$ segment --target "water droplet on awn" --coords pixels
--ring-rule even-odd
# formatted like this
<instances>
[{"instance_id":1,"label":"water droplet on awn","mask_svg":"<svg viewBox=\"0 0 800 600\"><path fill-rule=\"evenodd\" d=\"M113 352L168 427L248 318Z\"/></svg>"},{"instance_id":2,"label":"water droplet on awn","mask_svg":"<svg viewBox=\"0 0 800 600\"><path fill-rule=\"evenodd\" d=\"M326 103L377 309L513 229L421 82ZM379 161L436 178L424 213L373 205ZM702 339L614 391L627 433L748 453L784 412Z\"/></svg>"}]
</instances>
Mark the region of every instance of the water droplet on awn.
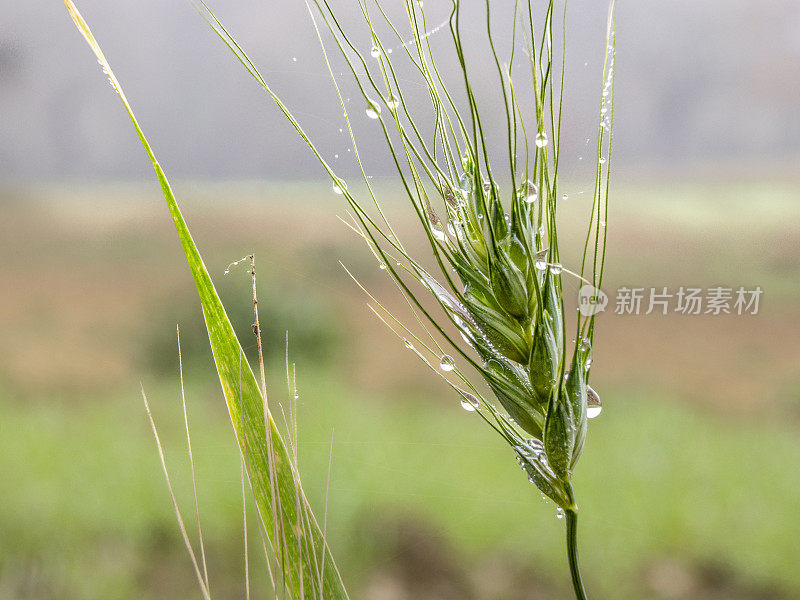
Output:
<instances>
[{"instance_id":1,"label":"water droplet on awn","mask_svg":"<svg viewBox=\"0 0 800 600\"><path fill-rule=\"evenodd\" d=\"M476 406L471 402L466 399L462 399L461 402L461 407L465 410L469 412L475 412L476 410Z\"/></svg>"},{"instance_id":2,"label":"water droplet on awn","mask_svg":"<svg viewBox=\"0 0 800 600\"><path fill-rule=\"evenodd\" d=\"M365 110L367 116L371 119L378 119L381 113L381 109L379 105L372 100L368 100L367 106Z\"/></svg>"},{"instance_id":3,"label":"water droplet on awn","mask_svg":"<svg viewBox=\"0 0 800 600\"><path fill-rule=\"evenodd\" d=\"M445 354L441 358L440 363L440 367L442 371L447 372L453 371L455 367L455 362L452 356Z\"/></svg>"},{"instance_id":4,"label":"water droplet on awn","mask_svg":"<svg viewBox=\"0 0 800 600\"><path fill-rule=\"evenodd\" d=\"M542 148L548 145L548 138L546 134L542 132L541 132L537 134L536 138L535 143L538 148Z\"/></svg>"},{"instance_id":5,"label":"water droplet on awn","mask_svg":"<svg viewBox=\"0 0 800 600\"><path fill-rule=\"evenodd\" d=\"M444 230L440 222L436 222L431 224L431 231L434 237L438 240L442 242L446 241L446 235Z\"/></svg>"},{"instance_id":6,"label":"water droplet on awn","mask_svg":"<svg viewBox=\"0 0 800 600\"><path fill-rule=\"evenodd\" d=\"M461 403L461 407L465 410L469 412L474 412L478 410L479 406L479 402L477 398L472 394L461 389L458 389L458 391L462 397Z\"/></svg>"},{"instance_id":7,"label":"water droplet on awn","mask_svg":"<svg viewBox=\"0 0 800 600\"><path fill-rule=\"evenodd\" d=\"M536 185L528 181L527 188L527 195L524 201L528 204L533 204L538 198L538 189Z\"/></svg>"},{"instance_id":8,"label":"water droplet on awn","mask_svg":"<svg viewBox=\"0 0 800 600\"><path fill-rule=\"evenodd\" d=\"M381 56L381 52L379 48L376 46L372 46L371 50L370 51L370 55L374 58L378 58Z\"/></svg>"}]
</instances>

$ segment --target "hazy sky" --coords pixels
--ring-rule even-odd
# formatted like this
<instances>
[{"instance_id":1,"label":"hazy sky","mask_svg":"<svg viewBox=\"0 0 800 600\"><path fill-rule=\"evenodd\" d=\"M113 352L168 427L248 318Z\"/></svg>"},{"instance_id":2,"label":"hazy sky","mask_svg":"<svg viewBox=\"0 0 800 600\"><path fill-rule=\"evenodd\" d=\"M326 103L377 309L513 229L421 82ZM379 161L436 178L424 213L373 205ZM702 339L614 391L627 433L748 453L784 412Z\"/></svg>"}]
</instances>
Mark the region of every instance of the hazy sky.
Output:
<instances>
[{"instance_id":1,"label":"hazy sky","mask_svg":"<svg viewBox=\"0 0 800 600\"><path fill-rule=\"evenodd\" d=\"M800 3L795 0L621 0L618 18L616 156L621 166L680 170L706 164L746 165L751 160L800 164ZM321 173L307 150L267 98L185 0L78 0L78 4L107 53L161 159L173 176L210 178L315 177ZM113 179L151 176L120 105L58 0L0 1L0 179ZM301 0L212 0L211 4L328 155L345 173L350 167L347 138L338 131L344 125L306 8ZM601 80L606 4L604 0L570 0L568 15L568 60L564 158L574 166L594 131ZM483 1L467 0L464 28L479 97L488 112L488 122L500 132L503 122L497 101L497 76L484 43ZM369 169L378 176L389 172L387 156L353 89L345 86ZM367 53L371 44L353 0L334 0L358 47ZM500 45L508 49L513 1L493 0L494 26ZM446 30L432 35L433 45L443 51L442 69L455 77ZM425 0L431 28L441 23L451 3L440 0ZM419 84L407 70L407 81L412 99Z\"/></svg>"}]
</instances>

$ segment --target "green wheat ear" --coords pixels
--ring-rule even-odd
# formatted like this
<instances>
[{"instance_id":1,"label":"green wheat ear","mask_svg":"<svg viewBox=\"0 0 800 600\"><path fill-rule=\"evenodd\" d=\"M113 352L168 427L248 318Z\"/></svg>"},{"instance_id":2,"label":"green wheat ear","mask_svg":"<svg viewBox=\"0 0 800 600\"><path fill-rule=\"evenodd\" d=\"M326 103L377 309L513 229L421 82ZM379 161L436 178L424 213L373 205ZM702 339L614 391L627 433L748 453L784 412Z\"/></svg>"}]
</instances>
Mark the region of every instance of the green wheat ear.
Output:
<instances>
[{"instance_id":1,"label":"green wheat ear","mask_svg":"<svg viewBox=\"0 0 800 600\"><path fill-rule=\"evenodd\" d=\"M384 270L390 274L425 331L420 338L390 313L380 310L394 329L429 364L452 362L453 387L476 401L468 404L510 443L533 482L565 511L578 511L571 490L572 472L584 446L589 398L597 405L600 398L588 387L595 316L578 319L575 348L568 360L562 276L566 273L599 288L603 273L613 111L614 1L610 3L598 139L595 189L582 263L576 274L560 264L557 221L558 175L564 73L563 54L560 69L553 61L554 0L545 4L543 27L535 28L532 2L517 2L512 29L512 46L523 35L533 94L527 116L510 75L514 52L503 67L494 45L490 3L486 1L486 25L490 48L495 61L506 118L511 187L503 192L503 183L493 170L463 48L461 32L461 2L454 0L447 24L461 70L467 106L458 106L439 74L423 6L416 0L403 0L412 37L407 40L379 2L358 1L373 42L367 57L361 54L327 0L310 0L309 11L345 117L355 156L361 167L360 153L350 125L353 116L342 98L319 27L326 28L363 98L366 116L375 121L396 167L398 177L419 220L441 272L440 282L410 255L388 221L362 166L361 173L370 203L357 200L232 35L202 0L197 9L258 83L272 97L317 158L351 209L351 226L364 239ZM426 139L416 124L429 116L410 113L392 58L392 46L409 59L429 93L435 133ZM436 339L437 332L489 385L504 411L484 399ZM435 296L444 316L432 315L420 298L419 284ZM468 348L450 336L450 324L456 327ZM390 31L388 40L379 34L374 24L379 21ZM443 212L432 205L439 198Z\"/></svg>"},{"instance_id":2,"label":"green wheat ear","mask_svg":"<svg viewBox=\"0 0 800 600\"><path fill-rule=\"evenodd\" d=\"M463 46L461 1L453 0L448 25L453 49L459 61L466 105L459 105L439 74L423 4L417 0L403 0L412 39L406 39L378 0L357 0L372 41L367 57L359 51L327 0L308 0L308 9L346 121L353 149L370 202L356 199L232 35L201 0L200 13L299 132L352 210L349 225L359 234L405 298L421 331L418 335L370 295L373 310L411 350L458 392L463 406L481 417L510 444L529 479L566 514L571 568L577 597L585 598L575 551L577 508L572 488L572 474L585 444L589 409L599 410L599 396L588 386L596 317L578 316L574 348L568 357L563 279L565 273L600 289L604 267L613 113L615 1L610 0L598 135L594 193L581 266L573 272L560 263L557 222L560 143L566 41L562 41L560 66L553 59L556 12L553 0L545 2L542 27L535 27L532 0L516 2L511 34L513 49L522 35L533 95L525 103L519 98L511 74L515 50L503 66L494 44L490 0L485 3L486 29L505 112L510 186L494 172ZM389 223L363 167L351 124L352 114L343 99L319 27L326 28L362 96L367 118L374 120L395 165L398 178L426 236L441 274L440 282L410 254ZM403 85L392 60L393 47L411 62L430 98L430 114L413 114L405 102ZM458 363L473 368L491 388L503 411L484 398ZM443 312L434 316L420 298L420 285L434 296ZM425 137L417 125L433 117L434 133ZM441 340L462 358L458 362L443 349ZM381 36L374 25L379 21L390 34ZM449 334L453 326L468 347Z\"/></svg>"}]
</instances>

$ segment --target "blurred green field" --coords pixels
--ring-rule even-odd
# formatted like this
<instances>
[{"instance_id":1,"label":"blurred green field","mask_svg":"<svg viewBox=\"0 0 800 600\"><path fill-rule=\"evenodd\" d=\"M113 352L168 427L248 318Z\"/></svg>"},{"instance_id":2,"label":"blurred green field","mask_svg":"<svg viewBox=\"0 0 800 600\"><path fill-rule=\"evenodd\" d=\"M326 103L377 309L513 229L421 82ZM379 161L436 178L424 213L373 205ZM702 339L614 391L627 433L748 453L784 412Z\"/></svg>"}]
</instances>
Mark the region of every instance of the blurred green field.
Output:
<instances>
[{"instance_id":1,"label":"blurred green field","mask_svg":"<svg viewBox=\"0 0 800 600\"><path fill-rule=\"evenodd\" d=\"M202 517L215 598L244 596L239 458L204 339L199 308L157 189L146 186L8 189L3 197L7 218L0 222L0 248L5 258L0 304L0 599L188 598L200 596L183 548L138 390L141 380L156 414L187 523L193 517L174 345L174 324L181 324ZM592 380L604 399L604 414L591 423L587 448L575 476L581 511L581 553L587 586L595 599L790 599L800 597L800 573L796 568L800 534L800 393L800 371L795 352L800 281L797 185L704 184L680 188L664 184L621 186L612 216L608 290L621 286L762 286L765 291L759 316L602 316ZM178 185L187 219L244 337L248 328L247 277L242 270L223 278L224 266L255 249L269 346L269 387L273 401L286 396L282 333L288 328L300 395L300 463L312 505L322 510L332 435L333 459L328 509L329 539L354 597L376 599L555 599L569 596L562 524L525 479L508 448L410 357L368 312L358 291L336 262L341 258L391 306L403 307L365 249L334 217L343 211L324 184L251 183L232 186ZM254 559L254 586L263 592L263 565ZM565 220L581 213L577 202L564 208ZM569 225L567 238L579 239L579 230ZM254 528L250 554L259 547ZM400 216L403 204L389 201Z\"/></svg>"}]
</instances>

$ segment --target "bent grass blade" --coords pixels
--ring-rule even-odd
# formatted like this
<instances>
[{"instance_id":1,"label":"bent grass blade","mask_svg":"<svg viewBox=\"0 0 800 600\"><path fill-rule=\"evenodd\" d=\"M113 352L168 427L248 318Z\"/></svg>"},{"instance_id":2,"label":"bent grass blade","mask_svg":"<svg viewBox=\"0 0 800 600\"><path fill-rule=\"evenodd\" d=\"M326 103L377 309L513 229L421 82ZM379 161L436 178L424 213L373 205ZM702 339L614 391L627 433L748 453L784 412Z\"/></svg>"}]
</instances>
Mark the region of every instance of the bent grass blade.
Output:
<instances>
[{"instance_id":1,"label":"bent grass blade","mask_svg":"<svg viewBox=\"0 0 800 600\"><path fill-rule=\"evenodd\" d=\"M292 456L267 407L258 382L249 364L179 208L169 183L150 146L119 83L94 36L72 0L63 0L76 26L87 42L120 98L153 167L172 218L200 298L216 366L259 515L274 552L282 566L285 591L294 599L305 595L334 600L348 599L347 593L322 531L305 496Z\"/></svg>"}]
</instances>

